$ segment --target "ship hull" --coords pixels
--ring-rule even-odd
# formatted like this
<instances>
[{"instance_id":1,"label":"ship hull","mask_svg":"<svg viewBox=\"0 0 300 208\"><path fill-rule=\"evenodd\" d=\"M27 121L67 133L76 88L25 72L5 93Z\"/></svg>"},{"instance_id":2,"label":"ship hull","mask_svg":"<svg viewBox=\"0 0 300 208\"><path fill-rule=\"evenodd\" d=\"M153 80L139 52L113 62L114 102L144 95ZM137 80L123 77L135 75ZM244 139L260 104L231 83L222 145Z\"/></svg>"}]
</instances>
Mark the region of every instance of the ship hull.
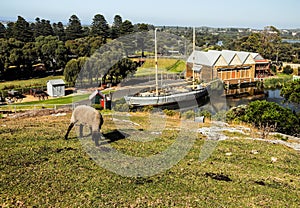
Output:
<instances>
[{"instance_id":1,"label":"ship hull","mask_svg":"<svg viewBox=\"0 0 300 208\"><path fill-rule=\"evenodd\" d=\"M151 106L156 107L165 106L175 108L187 107L191 106L195 106L200 104L207 99L208 93L206 89L201 89L197 90L194 90L189 92L179 93L169 95L153 96L125 96L125 99L128 105L132 107L138 107Z\"/></svg>"}]
</instances>

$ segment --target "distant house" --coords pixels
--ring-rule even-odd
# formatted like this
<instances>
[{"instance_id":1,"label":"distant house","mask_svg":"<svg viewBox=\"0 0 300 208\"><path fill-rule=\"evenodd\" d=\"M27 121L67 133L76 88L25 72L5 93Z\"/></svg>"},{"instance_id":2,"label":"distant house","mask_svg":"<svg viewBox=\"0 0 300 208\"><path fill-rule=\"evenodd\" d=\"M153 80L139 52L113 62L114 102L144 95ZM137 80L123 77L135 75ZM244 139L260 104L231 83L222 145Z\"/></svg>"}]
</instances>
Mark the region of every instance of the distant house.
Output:
<instances>
[{"instance_id":1,"label":"distant house","mask_svg":"<svg viewBox=\"0 0 300 208\"><path fill-rule=\"evenodd\" d=\"M95 90L89 97L89 99L92 105L95 104L100 104L103 109L111 109L111 100L110 96L104 94L99 90Z\"/></svg>"},{"instance_id":2,"label":"distant house","mask_svg":"<svg viewBox=\"0 0 300 208\"><path fill-rule=\"evenodd\" d=\"M49 80L47 83L47 91L49 95L49 96L54 97L66 96L65 95L65 82L61 79L56 79L54 80Z\"/></svg>"}]
</instances>

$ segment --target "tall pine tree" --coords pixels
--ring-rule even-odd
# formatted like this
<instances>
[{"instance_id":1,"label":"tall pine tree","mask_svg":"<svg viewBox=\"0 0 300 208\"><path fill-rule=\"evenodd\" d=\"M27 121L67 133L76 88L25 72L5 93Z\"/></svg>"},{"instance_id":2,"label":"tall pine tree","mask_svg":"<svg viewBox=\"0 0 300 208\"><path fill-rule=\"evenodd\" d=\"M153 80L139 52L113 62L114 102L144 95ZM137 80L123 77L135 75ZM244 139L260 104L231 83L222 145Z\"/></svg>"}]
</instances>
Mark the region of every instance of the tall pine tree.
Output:
<instances>
[{"instance_id":1,"label":"tall pine tree","mask_svg":"<svg viewBox=\"0 0 300 208\"><path fill-rule=\"evenodd\" d=\"M67 25L66 32L66 39L69 40L74 40L74 39L83 37L84 32L79 18L75 15L72 15L69 20L68 27Z\"/></svg>"},{"instance_id":2,"label":"tall pine tree","mask_svg":"<svg viewBox=\"0 0 300 208\"><path fill-rule=\"evenodd\" d=\"M113 24L111 30L111 38L114 39L118 38L119 37L123 34L122 27L122 25L123 21L121 16L119 15L115 15Z\"/></svg>"},{"instance_id":3,"label":"tall pine tree","mask_svg":"<svg viewBox=\"0 0 300 208\"><path fill-rule=\"evenodd\" d=\"M6 29L4 25L0 22L0 38L4 38L5 37Z\"/></svg>"},{"instance_id":4,"label":"tall pine tree","mask_svg":"<svg viewBox=\"0 0 300 208\"><path fill-rule=\"evenodd\" d=\"M25 42L29 42L33 40L33 35L32 30L29 23L22 17L20 16L18 16L18 18L16 22L14 24L12 34L13 32L13 37L17 39L18 40Z\"/></svg>"},{"instance_id":5,"label":"tall pine tree","mask_svg":"<svg viewBox=\"0 0 300 208\"><path fill-rule=\"evenodd\" d=\"M93 19L92 25L91 28L91 36L101 36L106 39L109 35L109 27L107 22L104 16L100 14L96 14Z\"/></svg>"}]
</instances>

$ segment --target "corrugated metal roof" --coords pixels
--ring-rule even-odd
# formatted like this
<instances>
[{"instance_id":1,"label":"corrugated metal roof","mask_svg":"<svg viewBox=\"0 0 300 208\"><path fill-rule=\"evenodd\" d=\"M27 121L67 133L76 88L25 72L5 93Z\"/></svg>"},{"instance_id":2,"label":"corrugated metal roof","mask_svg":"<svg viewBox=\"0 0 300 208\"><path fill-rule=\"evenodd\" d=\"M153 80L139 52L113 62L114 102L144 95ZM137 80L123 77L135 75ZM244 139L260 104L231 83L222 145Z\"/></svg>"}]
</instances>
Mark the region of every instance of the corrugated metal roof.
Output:
<instances>
[{"instance_id":1,"label":"corrugated metal roof","mask_svg":"<svg viewBox=\"0 0 300 208\"><path fill-rule=\"evenodd\" d=\"M243 64L245 63L247 59L250 55L250 53L249 52L241 51L236 51L236 53L239 58Z\"/></svg>"},{"instance_id":2,"label":"corrugated metal roof","mask_svg":"<svg viewBox=\"0 0 300 208\"><path fill-rule=\"evenodd\" d=\"M187 62L192 63L199 64L207 66L212 66L212 64L206 55L206 52L200 51L193 51L191 55L189 57L187 61Z\"/></svg>"},{"instance_id":3,"label":"corrugated metal roof","mask_svg":"<svg viewBox=\"0 0 300 208\"><path fill-rule=\"evenodd\" d=\"M65 82L61 79L57 79L53 80L50 80L48 81L52 86L57 85L65 85Z\"/></svg>"},{"instance_id":4,"label":"corrugated metal roof","mask_svg":"<svg viewBox=\"0 0 300 208\"><path fill-rule=\"evenodd\" d=\"M230 64L236 55L236 52L227 50L222 50L222 51L221 53L224 58L228 64L229 66Z\"/></svg>"},{"instance_id":5,"label":"corrugated metal roof","mask_svg":"<svg viewBox=\"0 0 300 208\"><path fill-rule=\"evenodd\" d=\"M207 56L211 63L211 65L215 65L215 64L221 55L221 52L219 51L214 50L210 50L207 52Z\"/></svg>"},{"instance_id":6,"label":"corrugated metal roof","mask_svg":"<svg viewBox=\"0 0 300 208\"><path fill-rule=\"evenodd\" d=\"M236 55L237 57L241 63L242 64L244 64L247 60L250 55L252 56L255 61L261 60L265 60L259 53L255 53L243 51L221 50L223 51L212 50L207 51L209 52L200 51L196 51L192 52L192 53L187 60L188 63L193 63L200 65L210 66L214 66L220 57L221 56L223 57L229 66L235 57Z\"/></svg>"}]
</instances>

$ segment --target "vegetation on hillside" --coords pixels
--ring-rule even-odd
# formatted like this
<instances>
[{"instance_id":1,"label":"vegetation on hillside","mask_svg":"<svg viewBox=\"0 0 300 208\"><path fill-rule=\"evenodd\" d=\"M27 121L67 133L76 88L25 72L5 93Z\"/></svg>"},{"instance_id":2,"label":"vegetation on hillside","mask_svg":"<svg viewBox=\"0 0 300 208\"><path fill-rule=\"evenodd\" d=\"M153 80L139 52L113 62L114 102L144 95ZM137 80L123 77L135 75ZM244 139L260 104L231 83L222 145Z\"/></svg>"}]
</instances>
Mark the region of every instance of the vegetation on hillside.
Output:
<instances>
[{"instance_id":1,"label":"vegetation on hillside","mask_svg":"<svg viewBox=\"0 0 300 208\"><path fill-rule=\"evenodd\" d=\"M291 81L285 84L281 90L281 94L286 100L286 101L295 103L300 104L300 80L294 80L296 81Z\"/></svg>"},{"instance_id":2,"label":"vegetation on hillside","mask_svg":"<svg viewBox=\"0 0 300 208\"><path fill-rule=\"evenodd\" d=\"M247 106L234 108L227 112L226 119L230 121L240 121L248 123L262 130L265 135L263 135L264 139L268 134L270 132L275 131L291 135L299 136L300 132L300 120L298 116L289 109L282 107L276 103L272 102L262 101L256 101L252 102Z\"/></svg>"},{"instance_id":3,"label":"vegetation on hillside","mask_svg":"<svg viewBox=\"0 0 300 208\"><path fill-rule=\"evenodd\" d=\"M297 207L300 203L299 199L300 187L298 182L300 169L299 155L296 151L280 145L269 144L261 141L253 141L241 139L220 141L211 156L203 162L199 163L199 155L206 139L199 135L189 153L177 164L169 170L147 178L137 177L129 178L120 176L97 165L91 157L85 152L83 147L73 131L69 140L64 140L63 137L69 124L70 114L65 117L55 117L51 116L14 120L1 120L0 131L0 155L1 159L0 168L1 177L0 182L0 206L6 207L137 207L235 207L237 204L242 207ZM168 119L165 130L161 136L151 133L147 116L135 114L130 120L139 124L138 128L154 138L149 142L137 142L130 139L133 135L129 135L125 140L116 133L114 120L108 115L104 116L105 122L103 128L103 133L107 138L111 138L110 144L116 149L126 154L143 157L154 155L163 150L173 143L176 138L178 123L177 119ZM118 126L119 130L128 129L128 122L124 125ZM275 163L272 158L278 158ZM195 134L191 132L189 137Z\"/></svg>"}]
</instances>

